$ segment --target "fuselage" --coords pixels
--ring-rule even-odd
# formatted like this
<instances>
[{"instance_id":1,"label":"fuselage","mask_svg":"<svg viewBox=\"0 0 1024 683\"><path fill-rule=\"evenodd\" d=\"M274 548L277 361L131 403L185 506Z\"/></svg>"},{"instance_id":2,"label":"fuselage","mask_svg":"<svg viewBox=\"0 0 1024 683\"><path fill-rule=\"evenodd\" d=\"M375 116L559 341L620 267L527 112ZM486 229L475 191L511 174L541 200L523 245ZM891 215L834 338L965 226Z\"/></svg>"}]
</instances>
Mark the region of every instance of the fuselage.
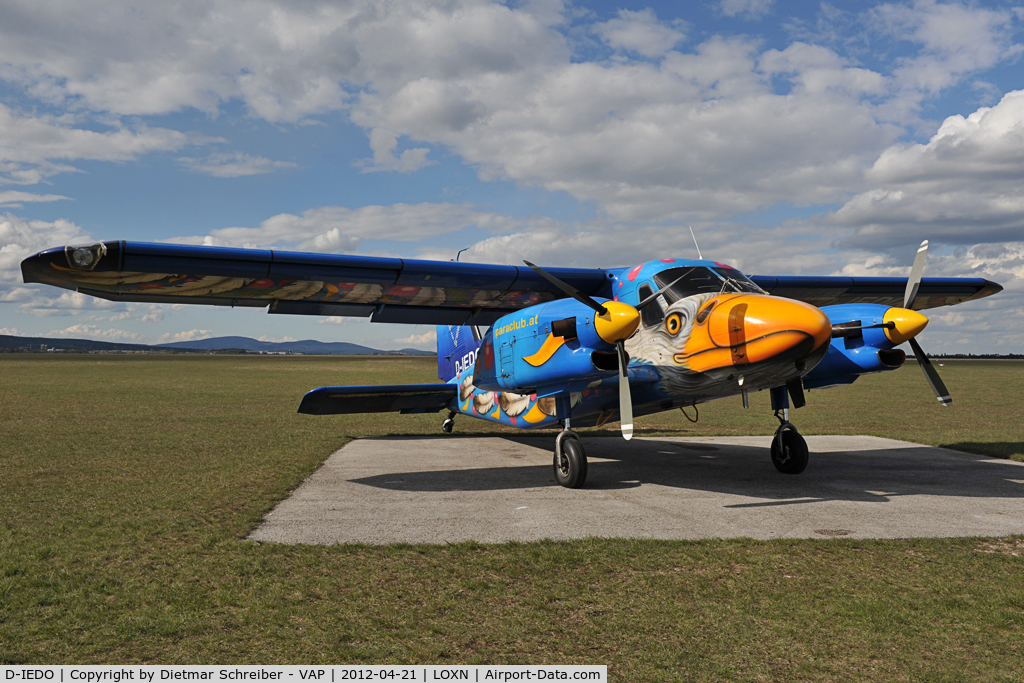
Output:
<instances>
[{"instance_id":1,"label":"fuselage","mask_svg":"<svg viewBox=\"0 0 1024 683\"><path fill-rule=\"evenodd\" d=\"M660 289L672 285L641 311L639 327L625 342L635 415L642 415L782 385L809 372L828 351L832 323L820 309L802 302L766 295L743 275L728 266L708 261L660 259L610 273L608 289L598 301L622 302L634 307ZM452 382L461 385L453 411L522 428L548 427L569 416L574 426L587 426L617 419L618 397L617 361L613 344L608 343L607 323L574 299L562 299L522 309L499 320L484 334L473 364L463 368Z\"/></svg>"}]
</instances>

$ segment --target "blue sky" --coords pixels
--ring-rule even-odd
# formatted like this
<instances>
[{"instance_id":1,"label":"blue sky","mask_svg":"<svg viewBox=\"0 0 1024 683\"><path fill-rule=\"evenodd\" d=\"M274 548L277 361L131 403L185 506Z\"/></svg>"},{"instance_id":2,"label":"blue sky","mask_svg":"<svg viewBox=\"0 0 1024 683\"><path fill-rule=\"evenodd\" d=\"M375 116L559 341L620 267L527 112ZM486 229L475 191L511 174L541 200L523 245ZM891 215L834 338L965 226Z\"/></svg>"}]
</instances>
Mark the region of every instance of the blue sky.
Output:
<instances>
[{"instance_id":1,"label":"blue sky","mask_svg":"<svg viewBox=\"0 0 1024 683\"><path fill-rule=\"evenodd\" d=\"M697 3L523 1L367 2L172 2L149 4L56 0L7 1L0 8L0 333L151 343L234 334L274 340L312 338L389 348L433 346L431 328L367 324L363 320L274 316L251 310L115 304L20 282L19 261L41 249L71 242L122 239L448 259L464 247L463 260L514 264L526 258L550 265L623 266L656 257L693 255L687 225L693 225L705 254L754 274L905 275L921 239L932 240L927 275L983 275L1007 287L996 298L932 312L924 343L930 352L1021 352L1024 324L1024 8L1008 2L803 3L778 0L713 0Z\"/></svg>"}]
</instances>

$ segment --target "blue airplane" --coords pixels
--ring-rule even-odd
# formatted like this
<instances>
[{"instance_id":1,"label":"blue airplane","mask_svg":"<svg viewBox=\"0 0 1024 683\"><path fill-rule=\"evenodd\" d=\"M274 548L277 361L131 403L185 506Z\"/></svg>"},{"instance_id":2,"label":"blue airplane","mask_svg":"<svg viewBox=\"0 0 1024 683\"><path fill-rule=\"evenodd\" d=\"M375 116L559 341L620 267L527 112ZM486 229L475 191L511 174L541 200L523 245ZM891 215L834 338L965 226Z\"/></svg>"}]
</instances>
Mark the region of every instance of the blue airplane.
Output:
<instances>
[{"instance_id":1,"label":"blue airplane","mask_svg":"<svg viewBox=\"0 0 1024 683\"><path fill-rule=\"evenodd\" d=\"M624 439L632 438L634 416L676 409L697 409L698 404L740 394L746 407L750 391L770 390L772 410L780 423L770 449L773 464L781 473L798 474L807 467L807 444L789 419L789 408L805 406L804 390L852 383L863 374L894 370L907 360L899 345L908 342L940 404L950 406L951 397L916 338L929 321L920 310L978 299L1002 291L1001 285L979 278L922 278L928 241L919 248L909 278L769 276L747 276L726 264L700 259L659 258L630 267L602 269L522 267L404 259L113 241L48 249L22 261L23 281L55 286L114 301L264 307L272 314L369 317L373 323L437 324L438 384L322 387L305 394L298 412L317 415L377 412L422 413L448 411L441 430L449 434L459 414L526 429L562 427L555 440L553 470L559 485L580 488L587 478L587 459L581 440L572 428L619 422Z\"/></svg>"}]
</instances>

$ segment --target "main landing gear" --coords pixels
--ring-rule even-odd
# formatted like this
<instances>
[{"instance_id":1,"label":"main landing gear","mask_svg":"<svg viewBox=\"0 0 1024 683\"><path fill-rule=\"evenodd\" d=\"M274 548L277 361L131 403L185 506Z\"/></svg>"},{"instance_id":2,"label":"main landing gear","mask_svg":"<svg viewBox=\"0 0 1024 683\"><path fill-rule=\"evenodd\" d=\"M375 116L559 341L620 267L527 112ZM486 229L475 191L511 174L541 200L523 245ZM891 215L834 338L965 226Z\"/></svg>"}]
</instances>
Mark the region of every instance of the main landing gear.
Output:
<instances>
[{"instance_id":1,"label":"main landing gear","mask_svg":"<svg viewBox=\"0 0 1024 683\"><path fill-rule=\"evenodd\" d=\"M454 425L454 418L457 414L456 412L450 411L447 418L443 420L441 427L441 431L446 434L452 433Z\"/></svg>"},{"instance_id":2,"label":"main landing gear","mask_svg":"<svg viewBox=\"0 0 1024 683\"><path fill-rule=\"evenodd\" d=\"M806 468L809 458L809 452L806 442L797 430L796 426L788 421L789 405L789 397L787 389L794 394L794 403L796 408L804 405L802 386L791 388L784 386L771 389L772 407L776 418L780 421L780 425L776 431L772 442L770 451L773 464L779 472L790 474L799 474Z\"/></svg>"},{"instance_id":3,"label":"main landing gear","mask_svg":"<svg viewBox=\"0 0 1024 683\"><path fill-rule=\"evenodd\" d=\"M564 429L556 437L553 466L556 481L562 486L569 488L578 488L582 487L586 479L588 471L588 464L586 455L581 441L577 434L569 429L567 423Z\"/></svg>"}]
</instances>

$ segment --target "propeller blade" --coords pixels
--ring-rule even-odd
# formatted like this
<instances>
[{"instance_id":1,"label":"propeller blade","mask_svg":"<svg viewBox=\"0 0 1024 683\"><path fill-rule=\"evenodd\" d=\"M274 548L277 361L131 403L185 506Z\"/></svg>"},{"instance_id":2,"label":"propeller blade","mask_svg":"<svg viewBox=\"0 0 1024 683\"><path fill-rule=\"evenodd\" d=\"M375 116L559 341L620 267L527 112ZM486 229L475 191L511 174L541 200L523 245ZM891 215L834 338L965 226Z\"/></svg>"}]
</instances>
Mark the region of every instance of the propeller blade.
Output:
<instances>
[{"instance_id":1,"label":"propeller blade","mask_svg":"<svg viewBox=\"0 0 1024 683\"><path fill-rule=\"evenodd\" d=\"M600 315L606 315L607 309L599 303L590 297L580 292L570 285L558 279L532 263L524 260L524 263L549 282L571 297L593 309Z\"/></svg>"},{"instance_id":2,"label":"propeller blade","mask_svg":"<svg viewBox=\"0 0 1024 683\"><path fill-rule=\"evenodd\" d=\"M909 342L931 388L940 404L946 407L950 406L952 402L952 398L933 365L918 342L913 338L909 338Z\"/></svg>"},{"instance_id":3,"label":"propeller blade","mask_svg":"<svg viewBox=\"0 0 1024 683\"><path fill-rule=\"evenodd\" d=\"M924 240L919 247L914 262L905 293L903 308L909 309L913 310L912 305L917 296L928 250L928 240Z\"/></svg>"},{"instance_id":4,"label":"propeller blade","mask_svg":"<svg viewBox=\"0 0 1024 683\"><path fill-rule=\"evenodd\" d=\"M629 384L628 371L628 361L623 341L618 341L616 347L618 352L619 366L619 380L620 420L622 436L626 440L631 440L633 433L633 421L631 397Z\"/></svg>"},{"instance_id":5,"label":"propeller blade","mask_svg":"<svg viewBox=\"0 0 1024 683\"><path fill-rule=\"evenodd\" d=\"M659 289L635 306L636 310L641 310L648 305L656 300L658 296L662 295L665 292L688 276L694 269L691 269L671 283Z\"/></svg>"}]
</instances>

